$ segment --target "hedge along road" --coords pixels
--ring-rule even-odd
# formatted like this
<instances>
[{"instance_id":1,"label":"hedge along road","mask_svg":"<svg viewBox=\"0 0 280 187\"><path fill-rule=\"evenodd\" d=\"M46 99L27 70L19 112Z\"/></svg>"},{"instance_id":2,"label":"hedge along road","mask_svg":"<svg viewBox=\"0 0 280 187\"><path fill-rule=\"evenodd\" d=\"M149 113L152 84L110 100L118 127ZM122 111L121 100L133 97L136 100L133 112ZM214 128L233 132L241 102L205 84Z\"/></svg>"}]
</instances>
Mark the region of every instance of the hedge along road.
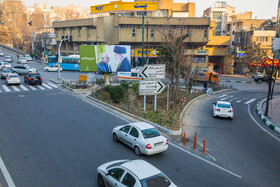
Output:
<instances>
[{"instance_id":1,"label":"hedge along road","mask_svg":"<svg viewBox=\"0 0 280 187\"><path fill-rule=\"evenodd\" d=\"M260 87L258 92L252 91L236 91L205 97L194 103L186 112L183 119L184 126L183 131L187 133L187 137L191 137L196 131L198 135L198 139L205 139L206 141L207 152L213 156L217 163L226 168L242 176L243 179L248 181L256 186L279 186L280 182L280 169L280 150L279 141L277 141L271 136L258 127L254 120L252 120L247 110L248 105L250 104L251 113L255 113L256 102L266 94ZM233 102L234 114L234 119L230 120L217 118L212 118L212 103L220 99Z\"/></svg>"}]
</instances>

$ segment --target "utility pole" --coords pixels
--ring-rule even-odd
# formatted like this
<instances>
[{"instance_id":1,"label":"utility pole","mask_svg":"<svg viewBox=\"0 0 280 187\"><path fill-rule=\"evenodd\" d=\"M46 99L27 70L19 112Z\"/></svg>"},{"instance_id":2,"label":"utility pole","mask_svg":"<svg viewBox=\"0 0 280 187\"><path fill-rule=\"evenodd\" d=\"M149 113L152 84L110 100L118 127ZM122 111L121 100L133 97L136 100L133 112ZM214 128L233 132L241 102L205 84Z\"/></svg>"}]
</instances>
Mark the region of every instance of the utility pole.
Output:
<instances>
[{"instance_id":1,"label":"utility pole","mask_svg":"<svg viewBox=\"0 0 280 187\"><path fill-rule=\"evenodd\" d=\"M143 10L142 15L142 58L141 62L142 66L144 62L144 15L145 17L144 12Z\"/></svg>"},{"instance_id":2,"label":"utility pole","mask_svg":"<svg viewBox=\"0 0 280 187\"><path fill-rule=\"evenodd\" d=\"M148 50L149 52L148 43L148 25L149 21L147 21L147 44L146 55L147 53L146 60L146 64L148 64L149 60L149 55Z\"/></svg>"}]
</instances>

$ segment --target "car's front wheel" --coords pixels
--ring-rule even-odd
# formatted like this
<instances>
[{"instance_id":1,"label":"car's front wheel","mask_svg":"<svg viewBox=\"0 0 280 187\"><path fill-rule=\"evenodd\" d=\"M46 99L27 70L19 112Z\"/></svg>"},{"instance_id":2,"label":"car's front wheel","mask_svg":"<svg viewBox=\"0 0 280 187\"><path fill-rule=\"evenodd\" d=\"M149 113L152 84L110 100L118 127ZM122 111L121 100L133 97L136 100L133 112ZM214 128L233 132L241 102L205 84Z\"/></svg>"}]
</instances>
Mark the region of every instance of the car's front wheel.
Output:
<instances>
[{"instance_id":1,"label":"car's front wheel","mask_svg":"<svg viewBox=\"0 0 280 187\"><path fill-rule=\"evenodd\" d=\"M98 186L101 187L105 187L105 184L103 179L101 175L99 173L98 175Z\"/></svg>"},{"instance_id":2,"label":"car's front wheel","mask_svg":"<svg viewBox=\"0 0 280 187\"><path fill-rule=\"evenodd\" d=\"M139 147L137 146L135 146L134 149L135 154L139 156L141 155L141 152Z\"/></svg>"},{"instance_id":3,"label":"car's front wheel","mask_svg":"<svg viewBox=\"0 0 280 187\"><path fill-rule=\"evenodd\" d=\"M116 143L117 142L119 141L118 137L116 133L113 133L113 139Z\"/></svg>"}]
</instances>

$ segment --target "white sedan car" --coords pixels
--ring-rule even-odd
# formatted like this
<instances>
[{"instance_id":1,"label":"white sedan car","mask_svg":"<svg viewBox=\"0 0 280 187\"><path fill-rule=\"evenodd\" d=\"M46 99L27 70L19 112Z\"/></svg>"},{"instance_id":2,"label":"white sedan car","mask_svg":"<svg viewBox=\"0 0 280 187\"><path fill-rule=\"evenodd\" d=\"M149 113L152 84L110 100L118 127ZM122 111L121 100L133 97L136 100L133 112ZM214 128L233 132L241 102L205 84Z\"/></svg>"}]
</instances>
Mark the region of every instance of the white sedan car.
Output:
<instances>
[{"instance_id":1,"label":"white sedan car","mask_svg":"<svg viewBox=\"0 0 280 187\"><path fill-rule=\"evenodd\" d=\"M18 60L18 64L27 64L27 59L24 57L20 57Z\"/></svg>"},{"instance_id":2,"label":"white sedan car","mask_svg":"<svg viewBox=\"0 0 280 187\"><path fill-rule=\"evenodd\" d=\"M153 126L147 123L143 122L134 122L136 123L132 123L125 125L115 127L112 132L114 141L116 142L121 141L125 144L134 149L136 155L147 154L145 155L150 155L155 154L166 151L168 148L168 139L161 135L159 131Z\"/></svg>"},{"instance_id":3,"label":"white sedan car","mask_svg":"<svg viewBox=\"0 0 280 187\"><path fill-rule=\"evenodd\" d=\"M18 74L12 73L10 75L9 73L7 77L6 78L6 84L8 85L15 84L20 85L21 84L20 77Z\"/></svg>"},{"instance_id":4,"label":"white sedan car","mask_svg":"<svg viewBox=\"0 0 280 187\"><path fill-rule=\"evenodd\" d=\"M25 57L27 61L32 61L32 57L30 55L26 55L23 57Z\"/></svg>"},{"instance_id":5,"label":"white sedan car","mask_svg":"<svg viewBox=\"0 0 280 187\"><path fill-rule=\"evenodd\" d=\"M98 186L103 187L107 186L130 187L147 187L151 186L162 187L176 187L176 185L163 173L158 169L149 163L143 160L119 160L108 162L102 165L97 168L97 172Z\"/></svg>"},{"instance_id":6,"label":"white sedan car","mask_svg":"<svg viewBox=\"0 0 280 187\"><path fill-rule=\"evenodd\" d=\"M233 119L233 111L232 104L230 102L224 101L218 101L215 103L213 103L213 117L224 117L228 118Z\"/></svg>"},{"instance_id":7,"label":"white sedan car","mask_svg":"<svg viewBox=\"0 0 280 187\"><path fill-rule=\"evenodd\" d=\"M48 66L44 68L44 71L48 72L49 71L57 72L59 68L58 69L58 65L50 65L52 66ZM60 71L62 71L61 65L60 67Z\"/></svg>"}]
</instances>

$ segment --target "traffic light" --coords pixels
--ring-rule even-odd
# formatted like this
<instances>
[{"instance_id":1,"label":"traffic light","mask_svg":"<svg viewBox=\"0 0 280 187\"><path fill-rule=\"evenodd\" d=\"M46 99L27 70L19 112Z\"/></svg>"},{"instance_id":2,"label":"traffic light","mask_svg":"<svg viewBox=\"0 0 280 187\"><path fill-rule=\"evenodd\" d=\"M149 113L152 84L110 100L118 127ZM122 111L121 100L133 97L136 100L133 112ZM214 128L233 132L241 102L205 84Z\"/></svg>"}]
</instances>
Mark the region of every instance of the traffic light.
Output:
<instances>
[{"instance_id":1,"label":"traffic light","mask_svg":"<svg viewBox=\"0 0 280 187\"><path fill-rule=\"evenodd\" d=\"M64 36L61 36L61 40L64 40L64 42L72 42L72 36L68 35Z\"/></svg>"}]
</instances>

